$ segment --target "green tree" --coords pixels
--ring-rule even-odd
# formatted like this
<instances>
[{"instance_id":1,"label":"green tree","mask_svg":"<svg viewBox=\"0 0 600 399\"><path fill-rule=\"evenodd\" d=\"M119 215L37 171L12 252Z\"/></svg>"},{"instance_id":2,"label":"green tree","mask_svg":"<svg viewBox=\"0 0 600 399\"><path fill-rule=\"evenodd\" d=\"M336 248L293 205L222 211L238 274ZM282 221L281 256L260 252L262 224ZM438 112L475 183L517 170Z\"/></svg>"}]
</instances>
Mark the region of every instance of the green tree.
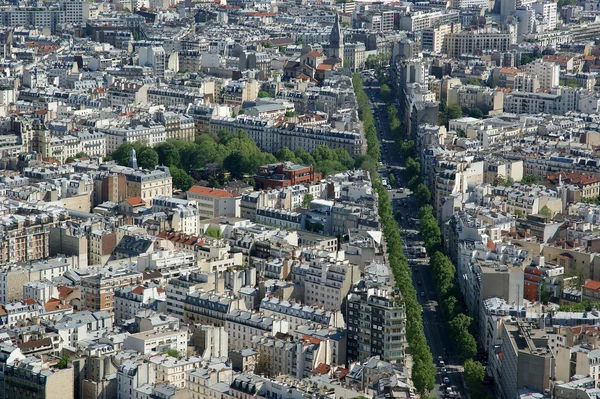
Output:
<instances>
[{"instance_id":1,"label":"green tree","mask_svg":"<svg viewBox=\"0 0 600 399\"><path fill-rule=\"evenodd\" d=\"M456 344L456 348L463 358L467 359L475 356L477 352L477 345L473 336L469 331L473 319L463 314L457 314L455 318L449 323L450 333Z\"/></svg>"},{"instance_id":2,"label":"green tree","mask_svg":"<svg viewBox=\"0 0 600 399\"><path fill-rule=\"evenodd\" d=\"M480 362L471 359L467 359L464 363L464 379L468 389L472 394L476 392L480 392L485 375L485 370L483 366Z\"/></svg>"},{"instance_id":3,"label":"green tree","mask_svg":"<svg viewBox=\"0 0 600 399\"><path fill-rule=\"evenodd\" d=\"M173 141L166 141L168 142L162 143L155 147L158 154L159 164L169 167L173 166L180 167L180 158L179 149L182 147L181 142Z\"/></svg>"},{"instance_id":4,"label":"green tree","mask_svg":"<svg viewBox=\"0 0 600 399\"><path fill-rule=\"evenodd\" d=\"M174 166L169 167L169 168L172 179L172 183L174 187L180 190L184 191L188 191L192 187L194 183L194 179L190 176L182 169L180 169Z\"/></svg>"},{"instance_id":5,"label":"green tree","mask_svg":"<svg viewBox=\"0 0 600 399\"><path fill-rule=\"evenodd\" d=\"M407 187L412 191L414 191L418 185L422 183L420 176L414 176L413 175L407 184Z\"/></svg>"},{"instance_id":6,"label":"green tree","mask_svg":"<svg viewBox=\"0 0 600 399\"><path fill-rule=\"evenodd\" d=\"M389 177L389 184L393 189L396 185L395 178L394 174L390 174Z\"/></svg>"},{"instance_id":7,"label":"green tree","mask_svg":"<svg viewBox=\"0 0 600 399\"><path fill-rule=\"evenodd\" d=\"M474 108L470 110L469 115L470 116L474 118L481 119L484 117L484 114L482 110L478 108Z\"/></svg>"},{"instance_id":8,"label":"green tree","mask_svg":"<svg viewBox=\"0 0 600 399\"><path fill-rule=\"evenodd\" d=\"M522 178L521 181L522 184L537 184L541 182L542 180L535 175L531 174L533 175L527 175Z\"/></svg>"},{"instance_id":9,"label":"green tree","mask_svg":"<svg viewBox=\"0 0 600 399\"><path fill-rule=\"evenodd\" d=\"M276 157L279 161L284 162L288 161L296 163L297 162L295 154L287 147L282 147L277 151L276 156Z\"/></svg>"},{"instance_id":10,"label":"green tree","mask_svg":"<svg viewBox=\"0 0 600 399\"><path fill-rule=\"evenodd\" d=\"M384 84L380 86L380 91L381 97L385 103L390 103L392 100L392 93L390 87L386 84Z\"/></svg>"},{"instance_id":11,"label":"green tree","mask_svg":"<svg viewBox=\"0 0 600 399\"><path fill-rule=\"evenodd\" d=\"M149 147L144 147L137 156L138 166L144 169L152 170L158 165L159 159L157 151Z\"/></svg>"},{"instance_id":12,"label":"green tree","mask_svg":"<svg viewBox=\"0 0 600 399\"><path fill-rule=\"evenodd\" d=\"M69 356L65 355L63 356L62 356L56 366L57 369L65 369L69 366L68 365Z\"/></svg>"},{"instance_id":13,"label":"green tree","mask_svg":"<svg viewBox=\"0 0 600 399\"><path fill-rule=\"evenodd\" d=\"M307 209L310 205L311 201L315 200L314 199L313 195L308 193L306 193L303 198L302 204L302 208L303 208Z\"/></svg>"},{"instance_id":14,"label":"green tree","mask_svg":"<svg viewBox=\"0 0 600 399\"><path fill-rule=\"evenodd\" d=\"M395 213L395 219L398 221L400 221L402 217L403 214L401 210L397 210Z\"/></svg>"},{"instance_id":15,"label":"green tree","mask_svg":"<svg viewBox=\"0 0 600 399\"><path fill-rule=\"evenodd\" d=\"M169 356L179 359L181 357L179 351L175 350L177 349L170 348L172 349L168 349L165 353Z\"/></svg>"},{"instance_id":16,"label":"green tree","mask_svg":"<svg viewBox=\"0 0 600 399\"><path fill-rule=\"evenodd\" d=\"M303 42L303 38L302 37L298 37L295 43L297 45L301 45L305 42Z\"/></svg>"},{"instance_id":17,"label":"green tree","mask_svg":"<svg viewBox=\"0 0 600 399\"><path fill-rule=\"evenodd\" d=\"M447 107L447 117L448 121L455 119L461 118L463 115L462 108L456 104L453 104Z\"/></svg>"},{"instance_id":18,"label":"green tree","mask_svg":"<svg viewBox=\"0 0 600 399\"><path fill-rule=\"evenodd\" d=\"M552 218L553 217L553 213L548 206L545 205L540 209L539 214L545 217L546 222L549 222Z\"/></svg>"},{"instance_id":19,"label":"green tree","mask_svg":"<svg viewBox=\"0 0 600 399\"><path fill-rule=\"evenodd\" d=\"M578 87L577 80L575 79L567 79L565 83L565 86L569 87L576 88Z\"/></svg>"},{"instance_id":20,"label":"green tree","mask_svg":"<svg viewBox=\"0 0 600 399\"><path fill-rule=\"evenodd\" d=\"M236 151L236 152L231 153L224 159L223 163L223 167L230 173L233 178L239 179L243 178L246 172L246 157L240 152Z\"/></svg>"},{"instance_id":21,"label":"green tree","mask_svg":"<svg viewBox=\"0 0 600 399\"><path fill-rule=\"evenodd\" d=\"M89 158L89 155L87 153L83 152L79 152L75 154L75 158L85 158L83 157Z\"/></svg>"},{"instance_id":22,"label":"green tree","mask_svg":"<svg viewBox=\"0 0 600 399\"><path fill-rule=\"evenodd\" d=\"M222 234L219 228L212 226L211 226L207 228L205 232L205 235L213 238L221 238L222 236Z\"/></svg>"},{"instance_id":23,"label":"green tree","mask_svg":"<svg viewBox=\"0 0 600 399\"><path fill-rule=\"evenodd\" d=\"M422 183L420 183L416 188L414 192L414 196L416 200L418 205L421 206L427 204L431 199L431 195L429 189Z\"/></svg>"},{"instance_id":24,"label":"green tree","mask_svg":"<svg viewBox=\"0 0 600 399\"><path fill-rule=\"evenodd\" d=\"M65 161L65 163L71 163L75 161L75 158L73 157L67 157Z\"/></svg>"},{"instance_id":25,"label":"green tree","mask_svg":"<svg viewBox=\"0 0 600 399\"><path fill-rule=\"evenodd\" d=\"M458 301L457 301L456 297L452 296L448 296L443 302L443 308L447 318L450 319L455 315L455 311L456 307Z\"/></svg>"},{"instance_id":26,"label":"green tree","mask_svg":"<svg viewBox=\"0 0 600 399\"><path fill-rule=\"evenodd\" d=\"M480 80L476 78L470 78L466 80L465 84L467 85L484 86L486 85Z\"/></svg>"},{"instance_id":27,"label":"green tree","mask_svg":"<svg viewBox=\"0 0 600 399\"><path fill-rule=\"evenodd\" d=\"M407 159L405 163L406 169L407 174L412 177L419 175L420 171L420 164L418 160L415 158L411 157Z\"/></svg>"},{"instance_id":28,"label":"green tree","mask_svg":"<svg viewBox=\"0 0 600 399\"><path fill-rule=\"evenodd\" d=\"M258 92L258 97L261 98L272 98L274 97L271 93L267 91L262 91L262 90Z\"/></svg>"},{"instance_id":29,"label":"green tree","mask_svg":"<svg viewBox=\"0 0 600 399\"><path fill-rule=\"evenodd\" d=\"M113 151L111 155L112 159L118 163L118 164L123 166L127 166L129 162L130 154L131 149L135 149L135 150L138 155L142 148L142 145L136 142L135 143L126 142L121 145L114 151Z\"/></svg>"},{"instance_id":30,"label":"green tree","mask_svg":"<svg viewBox=\"0 0 600 399\"><path fill-rule=\"evenodd\" d=\"M415 145L413 140L404 140L400 145L400 153L401 153L403 157L408 158L414 155L415 151Z\"/></svg>"}]
</instances>

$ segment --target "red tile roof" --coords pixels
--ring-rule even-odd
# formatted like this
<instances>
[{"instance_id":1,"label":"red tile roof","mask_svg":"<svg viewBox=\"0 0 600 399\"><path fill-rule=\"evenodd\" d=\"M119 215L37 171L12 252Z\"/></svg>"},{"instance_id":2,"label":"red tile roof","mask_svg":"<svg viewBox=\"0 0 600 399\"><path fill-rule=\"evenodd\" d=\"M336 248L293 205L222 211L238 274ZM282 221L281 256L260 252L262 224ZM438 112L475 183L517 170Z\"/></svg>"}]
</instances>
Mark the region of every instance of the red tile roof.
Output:
<instances>
[{"instance_id":1,"label":"red tile roof","mask_svg":"<svg viewBox=\"0 0 600 399\"><path fill-rule=\"evenodd\" d=\"M65 298L72 293L73 293L74 290L72 288L65 286L59 286L58 288L59 294L59 298Z\"/></svg>"},{"instance_id":2,"label":"red tile roof","mask_svg":"<svg viewBox=\"0 0 600 399\"><path fill-rule=\"evenodd\" d=\"M133 293L137 295L142 295L144 291L144 287L142 286L138 286L132 290L132 294Z\"/></svg>"},{"instance_id":3,"label":"red tile roof","mask_svg":"<svg viewBox=\"0 0 600 399\"><path fill-rule=\"evenodd\" d=\"M327 64L322 63L317 66L317 70L331 70L333 65Z\"/></svg>"},{"instance_id":4,"label":"red tile roof","mask_svg":"<svg viewBox=\"0 0 600 399\"><path fill-rule=\"evenodd\" d=\"M584 288L594 290L600 290L600 282L598 281L591 280L585 284L584 287Z\"/></svg>"},{"instance_id":5,"label":"red tile roof","mask_svg":"<svg viewBox=\"0 0 600 399\"><path fill-rule=\"evenodd\" d=\"M207 187L197 186L192 186L188 192L189 193L197 194L202 195L213 197L229 198L233 198L234 195L224 190L211 188Z\"/></svg>"},{"instance_id":6,"label":"red tile roof","mask_svg":"<svg viewBox=\"0 0 600 399\"><path fill-rule=\"evenodd\" d=\"M127 198L126 201L132 206L136 206L145 205L145 204L141 197L130 197L132 198Z\"/></svg>"}]
</instances>

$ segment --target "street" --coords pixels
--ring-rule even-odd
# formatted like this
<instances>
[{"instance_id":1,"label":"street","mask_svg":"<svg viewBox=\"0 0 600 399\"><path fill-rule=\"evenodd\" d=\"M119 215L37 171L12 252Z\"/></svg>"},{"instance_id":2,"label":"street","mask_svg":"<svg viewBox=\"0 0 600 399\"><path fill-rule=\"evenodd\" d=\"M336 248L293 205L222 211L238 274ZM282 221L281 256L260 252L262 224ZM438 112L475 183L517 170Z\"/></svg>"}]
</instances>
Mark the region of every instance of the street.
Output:
<instances>
[{"instance_id":1,"label":"street","mask_svg":"<svg viewBox=\"0 0 600 399\"><path fill-rule=\"evenodd\" d=\"M390 173L394 173L396 185L389 192L395 214L398 209L403 213L398 225L404 232L403 238L405 254L413 271L412 276L418 299L423 309L422 315L425 335L437 367L438 358L442 358L446 365L446 372L454 391L458 391L461 396L466 396L462 375L462 367L455 355L453 343L450 337L449 331L441 309L434 280L428 260L425 254L420 254L419 248L423 245L418 226L418 209L415 199L406 187L408 180L403 165L404 161L394 142L387 117L386 107L382 102L379 91L379 83L375 80L364 80L363 84L366 92L374 106L374 117L381 148L382 163L388 166L381 171L382 177L387 178ZM445 385L443 386L443 376L439 366L436 378L436 387L430 394L437 398L445 397Z\"/></svg>"}]
</instances>

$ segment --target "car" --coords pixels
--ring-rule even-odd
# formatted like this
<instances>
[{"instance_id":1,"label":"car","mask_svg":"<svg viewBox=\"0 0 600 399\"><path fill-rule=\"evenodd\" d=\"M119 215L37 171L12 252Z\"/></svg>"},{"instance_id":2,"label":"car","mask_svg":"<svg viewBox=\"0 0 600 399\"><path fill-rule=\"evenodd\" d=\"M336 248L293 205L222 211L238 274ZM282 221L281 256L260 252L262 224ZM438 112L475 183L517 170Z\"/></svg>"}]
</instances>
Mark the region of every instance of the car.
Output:
<instances>
[{"instance_id":1,"label":"car","mask_svg":"<svg viewBox=\"0 0 600 399\"><path fill-rule=\"evenodd\" d=\"M420 282L419 280L417 283L418 286L421 286L422 284L421 280Z\"/></svg>"},{"instance_id":2,"label":"car","mask_svg":"<svg viewBox=\"0 0 600 399\"><path fill-rule=\"evenodd\" d=\"M443 374L441 375L446 375L447 373L447 369L445 367L441 367L440 372Z\"/></svg>"},{"instance_id":3,"label":"car","mask_svg":"<svg viewBox=\"0 0 600 399\"><path fill-rule=\"evenodd\" d=\"M403 193L404 192L404 188L400 188L396 191L399 193Z\"/></svg>"},{"instance_id":4,"label":"car","mask_svg":"<svg viewBox=\"0 0 600 399\"><path fill-rule=\"evenodd\" d=\"M443 381L446 386L449 387L451 386L451 382L450 380L447 376L443 378Z\"/></svg>"},{"instance_id":5,"label":"car","mask_svg":"<svg viewBox=\"0 0 600 399\"><path fill-rule=\"evenodd\" d=\"M445 391L446 396L450 398L454 398L455 397L455 393L453 391L451 387L447 387L449 388L446 388L446 393Z\"/></svg>"},{"instance_id":6,"label":"car","mask_svg":"<svg viewBox=\"0 0 600 399\"><path fill-rule=\"evenodd\" d=\"M421 290L420 296L423 297L425 296L425 293L422 291Z\"/></svg>"}]
</instances>

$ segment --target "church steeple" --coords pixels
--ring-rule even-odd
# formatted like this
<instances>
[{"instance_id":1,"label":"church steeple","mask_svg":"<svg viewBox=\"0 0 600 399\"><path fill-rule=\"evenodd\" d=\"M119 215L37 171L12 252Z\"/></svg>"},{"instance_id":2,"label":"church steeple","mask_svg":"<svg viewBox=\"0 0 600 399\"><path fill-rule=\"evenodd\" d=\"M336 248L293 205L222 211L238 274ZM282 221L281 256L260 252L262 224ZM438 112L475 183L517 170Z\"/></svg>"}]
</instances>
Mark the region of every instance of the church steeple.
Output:
<instances>
[{"instance_id":1,"label":"church steeple","mask_svg":"<svg viewBox=\"0 0 600 399\"><path fill-rule=\"evenodd\" d=\"M131 148L130 152L130 156L128 164L129 167L134 169L138 169L137 159L136 156L136 152L134 148Z\"/></svg>"},{"instance_id":2,"label":"church steeple","mask_svg":"<svg viewBox=\"0 0 600 399\"><path fill-rule=\"evenodd\" d=\"M344 56L344 50L343 35L340 21L339 14L336 13L335 20L330 36L330 56L332 57L339 58L343 60Z\"/></svg>"}]
</instances>

